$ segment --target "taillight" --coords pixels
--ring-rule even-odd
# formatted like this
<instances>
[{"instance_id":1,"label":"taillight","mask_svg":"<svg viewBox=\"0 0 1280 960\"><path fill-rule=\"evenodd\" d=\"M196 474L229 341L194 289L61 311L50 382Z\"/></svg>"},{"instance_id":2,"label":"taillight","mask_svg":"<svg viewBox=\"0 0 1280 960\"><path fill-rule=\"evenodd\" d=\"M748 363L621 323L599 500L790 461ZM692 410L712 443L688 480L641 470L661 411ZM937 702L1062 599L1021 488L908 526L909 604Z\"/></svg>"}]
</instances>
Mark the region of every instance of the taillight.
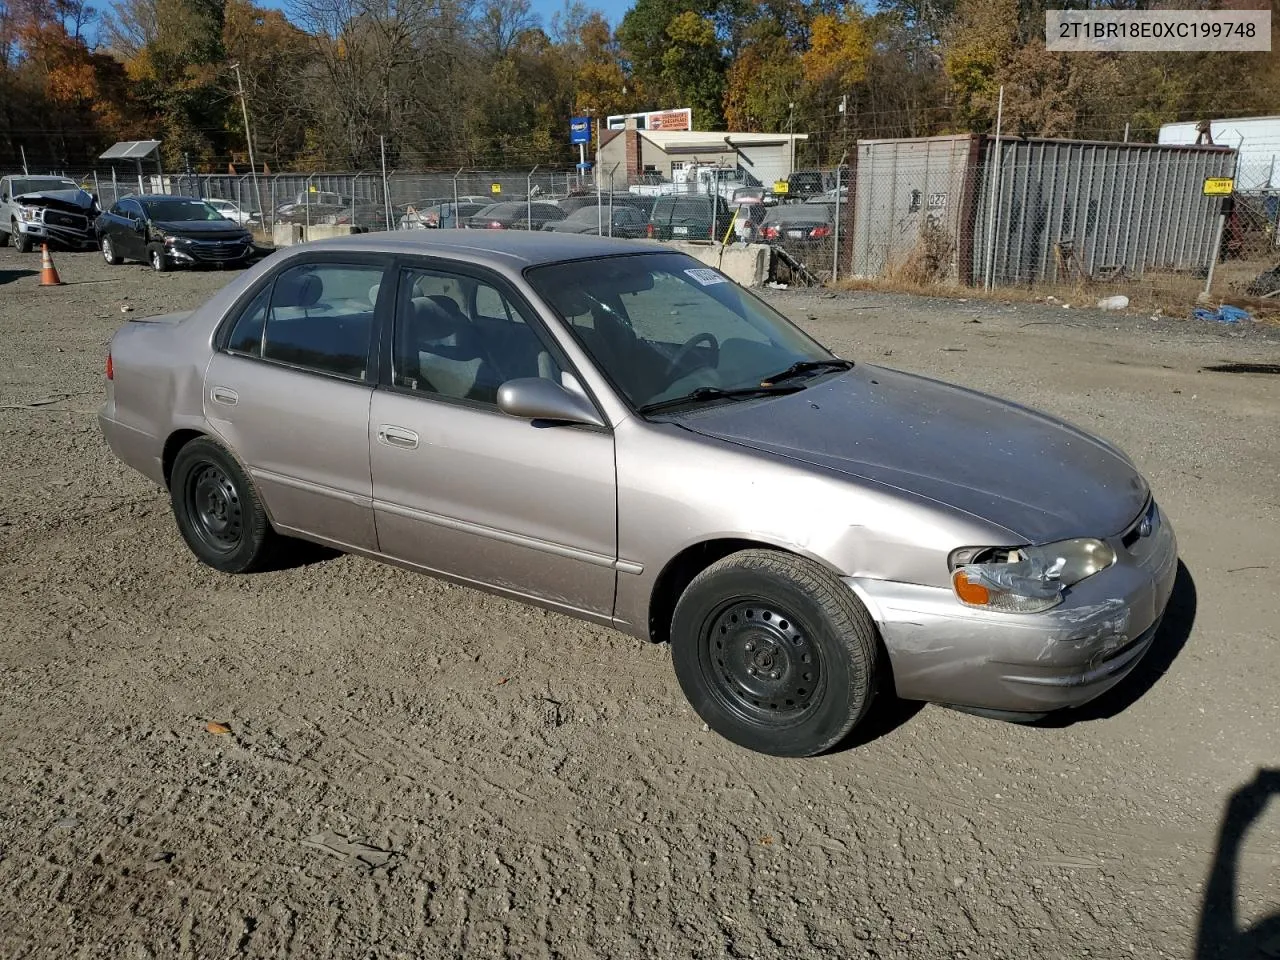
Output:
<instances>
[{"instance_id":1,"label":"taillight","mask_svg":"<svg viewBox=\"0 0 1280 960\"><path fill-rule=\"evenodd\" d=\"M489 228L494 229L503 229L503 224L498 221L493 221L489 224Z\"/></svg>"},{"instance_id":2,"label":"taillight","mask_svg":"<svg viewBox=\"0 0 1280 960\"><path fill-rule=\"evenodd\" d=\"M830 227L826 225L821 225L812 229L810 236L813 238L823 238L830 235L832 231Z\"/></svg>"},{"instance_id":3,"label":"taillight","mask_svg":"<svg viewBox=\"0 0 1280 960\"><path fill-rule=\"evenodd\" d=\"M649 223L646 228L646 232L647 238L651 239L655 239L655 228L653 224Z\"/></svg>"},{"instance_id":4,"label":"taillight","mask_svg":"<svg viewBox=\"0 0 1280 960\"><path fill-rule=\"evenodd\" d=\"M761 232L763 237L767 239L775 239L779 237L779 230L773 227L764 227Z\"/></svg>"},{"instance_id":5,"label":"taillight","mask_svg":"<svg viewBox=\"0 0 1280 960\"><path fill-rule=\"evenodd\" d=\"M105 367L105 374L106 380L111 381L113 380L113 362L111 353L109 351L106 358Z\"/></svg>"}]
</instances>

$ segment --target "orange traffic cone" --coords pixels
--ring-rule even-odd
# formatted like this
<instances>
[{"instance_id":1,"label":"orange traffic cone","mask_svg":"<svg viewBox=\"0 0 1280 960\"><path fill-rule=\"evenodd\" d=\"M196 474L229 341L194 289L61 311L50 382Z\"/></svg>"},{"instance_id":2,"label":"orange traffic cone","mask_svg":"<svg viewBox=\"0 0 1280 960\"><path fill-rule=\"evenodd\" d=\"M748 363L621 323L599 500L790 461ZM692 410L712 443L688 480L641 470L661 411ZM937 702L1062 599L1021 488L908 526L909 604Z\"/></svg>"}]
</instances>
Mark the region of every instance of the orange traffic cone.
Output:
<instances>
[{"instance_id":1,"label":"orange traffic cone","mask_svg":"<svg viewBox=\"0 0 1280 960\"><path fill-rule=\"evenodd\" d=\"M40 286L51 286L62 285L62 282L53 263L47 244L42 244L41 282L40 280Z\"/></svg>"}]
</instances>

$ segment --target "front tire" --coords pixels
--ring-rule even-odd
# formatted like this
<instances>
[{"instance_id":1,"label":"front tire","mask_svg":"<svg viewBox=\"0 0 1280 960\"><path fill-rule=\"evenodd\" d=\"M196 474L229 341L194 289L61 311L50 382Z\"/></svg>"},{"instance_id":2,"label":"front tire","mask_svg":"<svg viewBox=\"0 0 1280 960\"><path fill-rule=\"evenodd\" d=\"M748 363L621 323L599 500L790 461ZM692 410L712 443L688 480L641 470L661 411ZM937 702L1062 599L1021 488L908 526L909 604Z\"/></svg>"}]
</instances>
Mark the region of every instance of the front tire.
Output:
<instances>
[{"instance_id":1,"label":"front tire","mask_svg":"<svg viewBox=\"0 0 1280 960\"><path fill-rule=\"evenodd\" d=\"M157 244L153 244L148 247L149 262L154 272L166 272L169 268L169 262L162 245Z\"/></svg>"},{"instance_id":2,"label":"front tire","mask_svg":"<svg viewBox=\"0 0 1280 960\"><path fill-rule=\"evenodd\" d=\"M29 235L20 231L16 220L11 222L11 241L14 247L21 253L29 253L32 248L32 243Z\"/></svg>"},{"instance_id":3,"label":"front tire","mask_svg":"<svg viewBox=\"0 0 1280 960\"><path fill-rule=\"evenodd\" d=\"M115 252L109 236L103 236L101 242L101 251L106 263L114 266L121 264L121 259Z\"/></svg>"},{"instance_id":4,"label":"front tire","mask_svg":"<svg viewBox=\"0 0 1280 960\"><path fill-rule=\"evenodd\" d=\"M752 750L778 756L810 756L827 751L842 741L866 714L879 681L879 637L873 620L852 591L830 570L807 558L766 550L747 550L727 556L695 577L677 603L670 633L675 674L690 704L708 726L726 739Z\"/></svg>"},{"instance_id":5,"label":"front tire","mask_svg":"<svg viewBox=\"0 0 1280 960\"><path fill-rule=\"evenodd\" d=\"M222 446L207 438L193 439L179 451L175 459L170 478L170 498L178 528L188 546L201 562L225 573L245 573L261 567L268 558L276 537L252 483L238 463Z\"/></svg>"}]
</instances>

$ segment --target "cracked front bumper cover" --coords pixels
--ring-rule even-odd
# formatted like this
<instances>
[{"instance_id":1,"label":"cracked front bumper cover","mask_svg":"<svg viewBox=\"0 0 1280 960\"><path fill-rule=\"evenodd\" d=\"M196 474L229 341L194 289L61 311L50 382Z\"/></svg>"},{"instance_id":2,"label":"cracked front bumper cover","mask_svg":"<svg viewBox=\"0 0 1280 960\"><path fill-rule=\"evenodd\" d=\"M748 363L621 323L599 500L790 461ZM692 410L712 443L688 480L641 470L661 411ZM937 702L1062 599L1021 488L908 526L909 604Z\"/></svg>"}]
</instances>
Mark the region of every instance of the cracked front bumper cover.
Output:
<instances>
[{"instance_id":1,"label":"cracked front bumper cover","mask_svg":"<svg viewBox=\"0 0 1280 960\"><path fill-rule=\"evenodd\" d=\"M1177 548L1173 529L1163 518L1150 537L1130 551L1117 539L1108 541L1117 550L1117 564L1069 588L1061 605L1040 614L997 613L963 606L949 588L845 577L878 623L891 662L898 696L1012 714L1042 714L1087 703L1120 682L1138 663L1156 640L1159 624L1171 594L1177 570Z\"/></svg>"}]
</instances>

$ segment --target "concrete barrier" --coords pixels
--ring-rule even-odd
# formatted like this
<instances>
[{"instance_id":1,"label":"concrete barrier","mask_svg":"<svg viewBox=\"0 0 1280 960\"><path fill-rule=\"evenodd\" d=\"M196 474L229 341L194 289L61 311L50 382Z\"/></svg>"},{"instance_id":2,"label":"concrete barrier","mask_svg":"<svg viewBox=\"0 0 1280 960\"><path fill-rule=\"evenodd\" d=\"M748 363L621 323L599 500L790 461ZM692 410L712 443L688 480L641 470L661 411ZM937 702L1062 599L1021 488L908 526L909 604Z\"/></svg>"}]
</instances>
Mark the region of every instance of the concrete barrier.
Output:
<instances>
[{"instance_id":1,"label":"concrete barrier","mask_svg":"<svg viewBox=\"0 0 1280 960\"><path fill-rule=\"evenodd\" d=\"M351 225L329 224L313 224L305 229L306 240L310 241L349 236L356 232Z\"/></svg>"},{"instance_id":2,"label":"concrete barrier","mask_svg":"<svg viewBox=\"0 0 1280 960\"><path fill-rule=\"evenodd\" d=\"M761 286L769 279L771 261L771 248L766 244L730 245L722 247L718 244L702 244L683 241L672 241L662 245L675 248L709 265L717 268L736 282L747 287Z\"/></svg>"},{"instance_id":3,"label":"concrete barrier","mask_svg":"<svg viewBox=\"0 0 1280 960\"><path fill-rule=\"evenodd\" d=\"M273 225L272 242L275 247L295 245L302 242L303 228L301 224L287 223L277 223Z\"/></svg>"},{"instance_id":4,"label":"concrete barrier","mask_svg":"<svg viewBox=\"0 0 1280 960\"><path fill-rule=\"evenodd\" d=\"M272 240L276 247L293 245L309 241L352 235L356 231L349 225L315 224L309 226L295 223L276 223L273 229Z\"/></svg>"}]
</instances>

